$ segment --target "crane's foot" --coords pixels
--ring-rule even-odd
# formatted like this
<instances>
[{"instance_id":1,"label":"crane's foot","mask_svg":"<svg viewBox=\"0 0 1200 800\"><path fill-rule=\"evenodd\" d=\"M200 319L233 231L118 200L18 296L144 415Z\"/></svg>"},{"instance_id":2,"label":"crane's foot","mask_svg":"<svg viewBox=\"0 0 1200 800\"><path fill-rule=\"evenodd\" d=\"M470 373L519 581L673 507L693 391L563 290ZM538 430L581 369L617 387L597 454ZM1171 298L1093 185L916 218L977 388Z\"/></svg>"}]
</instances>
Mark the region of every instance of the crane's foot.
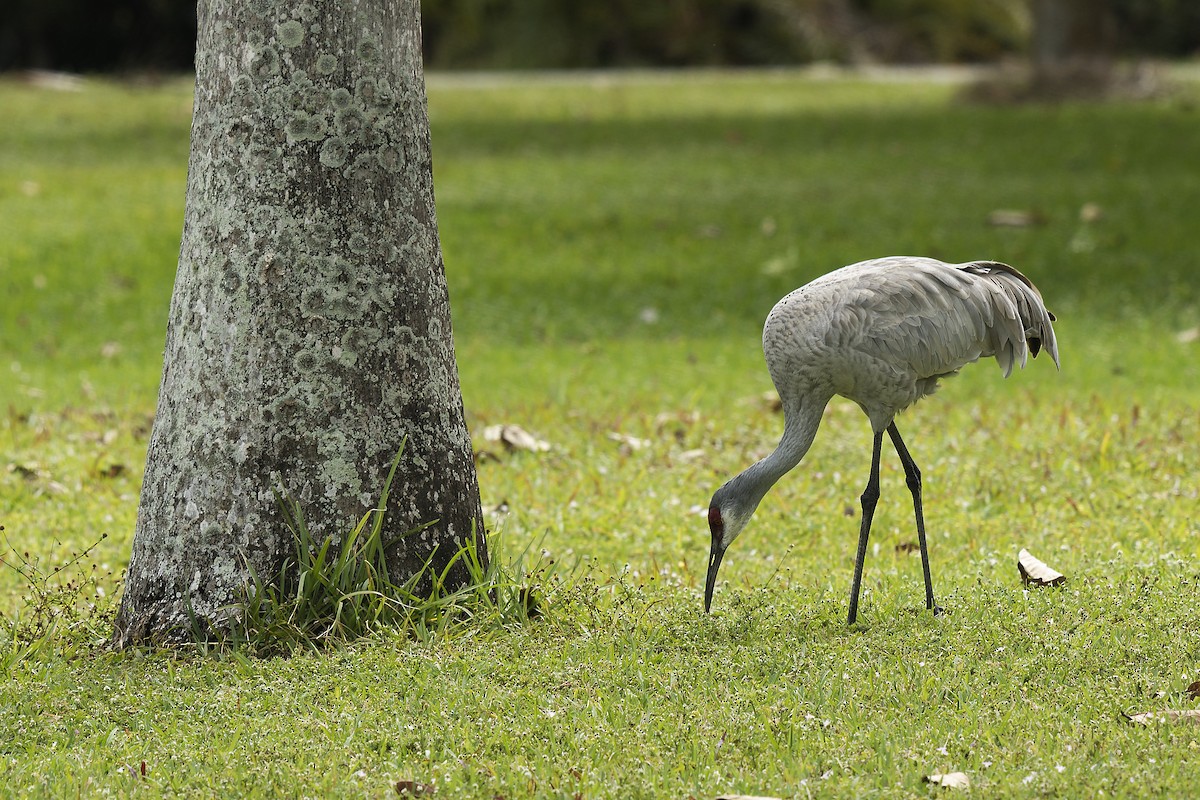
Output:
<instances>
[{"instance_id":1,"label":"crane's foot","mask_svg":"<svg viewBox=\"0 0 1200 800\"><path fill-rule=\"evenodd\" d=\"M941 616L945 616L947 612L942 606L934 605L932 609L933 615L936 617Z\"/></svg>"}]
</instances>

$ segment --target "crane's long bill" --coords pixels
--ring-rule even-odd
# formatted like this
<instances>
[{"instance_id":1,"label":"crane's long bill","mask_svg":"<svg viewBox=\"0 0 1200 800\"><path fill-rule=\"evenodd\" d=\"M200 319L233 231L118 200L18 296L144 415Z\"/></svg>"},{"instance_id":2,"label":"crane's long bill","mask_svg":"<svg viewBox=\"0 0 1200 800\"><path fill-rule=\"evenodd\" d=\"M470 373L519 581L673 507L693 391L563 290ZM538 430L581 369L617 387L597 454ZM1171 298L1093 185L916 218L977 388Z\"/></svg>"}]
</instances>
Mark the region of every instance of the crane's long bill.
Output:
<instances>
[{"instance_id":1,"label":"crane's long bill","mask_svg":"<svg viewBox=\"0 0 1200 800\"><path fill-rule=\"evenodd\" d=\"M723 557L724 551L717 542L714 542L710 555L709 563L707 573L705 595L705 612L709 613L718 572Z\"/></svg>"}]
</instances>

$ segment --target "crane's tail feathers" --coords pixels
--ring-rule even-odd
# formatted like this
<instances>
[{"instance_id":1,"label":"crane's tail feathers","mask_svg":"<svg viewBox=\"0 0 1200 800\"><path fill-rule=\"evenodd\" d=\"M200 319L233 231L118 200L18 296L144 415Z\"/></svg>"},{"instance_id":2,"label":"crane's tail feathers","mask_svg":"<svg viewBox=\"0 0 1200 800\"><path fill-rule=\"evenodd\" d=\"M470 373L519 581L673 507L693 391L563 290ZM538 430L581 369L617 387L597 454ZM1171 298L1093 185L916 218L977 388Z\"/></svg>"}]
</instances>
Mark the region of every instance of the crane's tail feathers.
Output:
<instances>
[{"instance_id":1,"label":"crane's tail feathers","mask_svg":"<svg viewBox=\"0 0 1200 800\"><path fill-rule=\"evenodd\" d=\"M990 289L992 317L987 331L990 347L1006 378L1011 374L1015 363L1024 369L1029 355L1036 356L1044 350L1055 363L1056 367L1060 366L1057 344L1052 323L1056 318L1046 308L1039 292L1030 280L1013 267L997 262L982 261L969 263L962 268L967 272L985 278Z\"/></svg>"}]
</instances>

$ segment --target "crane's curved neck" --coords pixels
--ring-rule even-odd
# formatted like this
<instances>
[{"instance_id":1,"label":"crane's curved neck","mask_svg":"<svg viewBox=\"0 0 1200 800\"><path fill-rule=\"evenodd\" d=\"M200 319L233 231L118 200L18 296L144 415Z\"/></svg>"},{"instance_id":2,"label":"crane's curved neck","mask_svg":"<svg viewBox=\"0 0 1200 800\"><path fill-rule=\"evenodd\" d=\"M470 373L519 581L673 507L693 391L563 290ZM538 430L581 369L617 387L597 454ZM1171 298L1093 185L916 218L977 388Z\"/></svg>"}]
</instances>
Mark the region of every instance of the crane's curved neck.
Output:
<instances>
[{"instance_id":1,"label":"crane's curved neck","mask_svg":"<svg viewBox=\"0 0 1200 800\"><path fill-rule=\"evenodd\" d=\"M799 464L810 448L820 423L828 398L822 400L810 399L792 408L785 407L785 428L779 443L771 454L753 464L733 479L730 483L736 483L740 494L750 501L750 509L754 508L771 487L785 474Z\"/></svg>"}]
</instances>

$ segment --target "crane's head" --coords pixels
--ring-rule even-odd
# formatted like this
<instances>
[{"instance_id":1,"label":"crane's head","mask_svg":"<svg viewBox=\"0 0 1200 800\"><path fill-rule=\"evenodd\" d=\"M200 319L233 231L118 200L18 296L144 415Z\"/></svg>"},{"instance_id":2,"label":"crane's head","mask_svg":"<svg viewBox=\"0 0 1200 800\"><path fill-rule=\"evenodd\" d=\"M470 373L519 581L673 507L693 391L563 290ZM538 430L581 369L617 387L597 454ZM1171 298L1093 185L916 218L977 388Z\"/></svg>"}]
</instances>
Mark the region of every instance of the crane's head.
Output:
<instances>
[{"instance_id":1,"label":"crane's head","mask_svg":"<svg viewBox=\"0 0 1200 800\"><path fill-rule=\"evenodd\" d=\"M714 494L708 512L708 519L711 536L711 546L707 572L705 595L705 611L709 612L719 568L726 549L740 533L752 515L757 504L747 508L736 499L740 496L728 482Z\"/></svg>"}]
</instances>

